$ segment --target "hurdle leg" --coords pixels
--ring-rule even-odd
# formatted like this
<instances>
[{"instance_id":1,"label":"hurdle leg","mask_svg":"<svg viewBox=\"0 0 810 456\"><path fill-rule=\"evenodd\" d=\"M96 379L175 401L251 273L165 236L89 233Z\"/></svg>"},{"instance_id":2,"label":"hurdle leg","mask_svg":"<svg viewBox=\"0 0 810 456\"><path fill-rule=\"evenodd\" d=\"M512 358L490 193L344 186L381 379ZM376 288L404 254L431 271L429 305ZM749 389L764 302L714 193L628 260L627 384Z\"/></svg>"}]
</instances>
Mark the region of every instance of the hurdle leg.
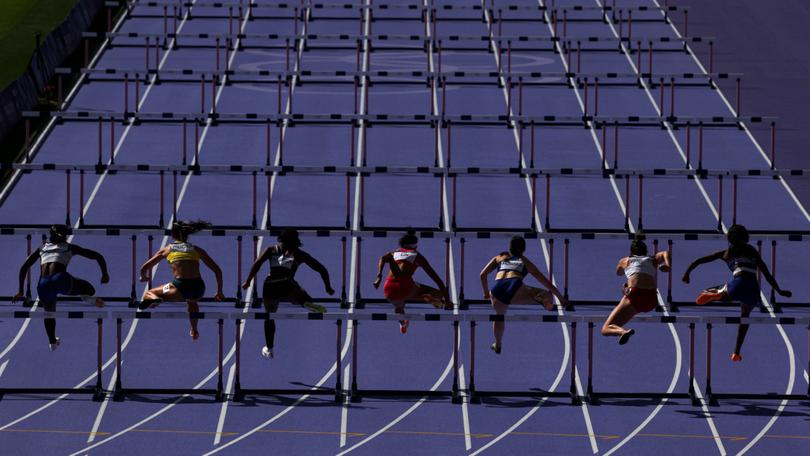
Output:
<instances>
[{"instance_id":1,"label":"hurdle leg","mask_svg":"<svg viewBox=\"0 0 810 456\"><path fill-rule=\"evenodd\" d=\"M588 368L587 389L585 399L587 403L594 405L598 404L598 398L594 397L593 390L592 376L593 374L593 334L594 322L588 322Z\"/></svg>"},{"instance_id":2,"label":"hurdle leg","mask_svg":"<svg viewBox=\"0 0 810 456\"><path fill-rule=\"evenodd\" d=\"M717 399L713 397L712 393L711 382L711 366L712 344L712 324L708 322L706 326L707 332L707 338L706 361L706 383L705 396L709 405L714 406L718 405Z\"/></svg>"},{"instance_id":3,"label":"hurdle leg","mask_svg":"<svg viewBox=\"0 0 810 456\"><path fill-rule=\"evenodd\" d=\"M451 402L454 404L461 404L463 401L459 390L458 367L459 335L460 327L458 321L453 321L453 345L454 343L453 352L453 374L452 397Z\"/></svg>"},{"instance_id":4,"label":"hurdle leg","mask_svg":"<svg viewBox=\"0 0 810 456\"><path fill-rule=\"evenodd\" d=\"M575 377L576 379L576 322L571 322L571 337L570 341L571 357L571 374L570 385L571 405L581 405L581 399L578 395L577 391Z\"/></svg>"},{"instance_id":5,"label":"hurdle leg","mask_svg":"<svg viewBox=\"0 0 810 456\"><path fill-rule=\"evenodd\" d=\"M336 374L335 395L334 399L336 403L342 403L344 395L342 389L342 370L341 353L342 331L342 320L338 319L336 322L336 368L337 366Z\"/></svg>"},{"instance_id":6,"label":"hurdle leg","mask_svg":"<svg viewBox=\"0 0 810 456\"><path fill-rule=\"evenodd\" d=\"M240 402L245 398L241 388L240 376L241 358L241 330L242 320L238 318L235 322L236 331L235 334L235 378L233 394L233 401Z\"/></svg>"},{"instance_id":7,"label":"hurdle leg","mask_svg":"<svg viewBox=\"0 0 810 456\"><path fill-rule=\"evenodd\" d=\"M352 337L352 377L350 397L350 401L353 403L359 403L363 401L357 387L357 361L358 339L358 320L353 320Z\"/></svg>"},{"instance_id":8,"label":"hurdle leg","mask_svg":"<svg viewBox=\"0 0 810 456\"><path fill-rule=\"evenodd\" d=\"M688 392L693 406L700 406L700 401L696 393L694 386L694 369L695 323L690 323L689 326L690 342L689 351L689 366L688 379L689 383Z\"/></svg>"},{"instance_id":9,"label":"hurdle leg","mask_svg":"<svg viewBox=\"0 0 810 456\"><path fill-rule=\"evenodd\" d=\"M218 321L218 371L217 390L215 398L218 402L224 402L226 398L223 382L223 343L224 321L221 317Z\"/></svg>"},{"instance_id":10,"label":"hurdle leg","mask_svg":"<svg viewBox=\"0 0 810 456\"><path fill-rule=\"evenodd\" d=\"M124 397L124 394L122 386L122 365L121 354L122 336L121 338L122 330L122 319L117 317L116 322L116 367L117 373L114 386L113 399L115 401L123 401Z\"/></svg>"},{"instance_id":11,"label":"hurdle leg","mask_svg":"<svg viewBox=\"0 0 810 456\"><path fill-rule=\"evenodd\" d=\"M93 401L98 402L102 401L105 395L102 383L102 335L103 319L99 318L97 320L97 373L96 384L94 390Z\"/></svg>"},{"instance_id":12,"label":"hurdle leg","mask_svg":"<svg viewBox=\"0 0 810 456\"><path fill-rule=\"evenodd\" d=\"M475 385L475 336L477 323L474 321L470 321L470 360L469 381L468 390L470 399L469 402L477 404L481 404L481 398L476 394Z\"/></svg>"}]
</instances>

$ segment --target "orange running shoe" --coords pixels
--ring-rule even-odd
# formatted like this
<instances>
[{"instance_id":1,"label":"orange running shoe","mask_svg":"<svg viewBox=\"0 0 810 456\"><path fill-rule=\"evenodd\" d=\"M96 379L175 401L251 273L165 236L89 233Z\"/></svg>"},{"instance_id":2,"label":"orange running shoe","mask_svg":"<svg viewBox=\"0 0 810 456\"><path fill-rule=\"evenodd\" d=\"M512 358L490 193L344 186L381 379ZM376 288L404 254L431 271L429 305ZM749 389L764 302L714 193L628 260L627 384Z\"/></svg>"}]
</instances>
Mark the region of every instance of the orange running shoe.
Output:
<instances>
[{"instance_id":1,"label":"orange running shoe","mask_svg":"<svg viewBox=\"0 0 810 456\"><path fill-rule=\"evenodd\" d=\"M714 301L718 301L723 299L723 294L719 292L715 291L702 291L696 300L696 304L700 305L704 305Z\"/></svg>"},{"instance_id":2,"label":"orange running shoe","mask_svg":"<svg viewBox=\"0 0 810 456\"><path fill-rule=\"evenodd\" d=\"M742 356L736 353L733 353L731 356L731 361L734 362L738 362L742 361Z\"/></svg>"},{"instance_id":3,"label":"orange running shoe","mask_svg":"<svg viewBox=\"0 0 810 456\"><path fill-rule=\"evenodd\" d=\"M400 333L402 334L406 334L409 326L409 320L401 320L399 321L400 325Z\"/></svg>"}]
</instances>

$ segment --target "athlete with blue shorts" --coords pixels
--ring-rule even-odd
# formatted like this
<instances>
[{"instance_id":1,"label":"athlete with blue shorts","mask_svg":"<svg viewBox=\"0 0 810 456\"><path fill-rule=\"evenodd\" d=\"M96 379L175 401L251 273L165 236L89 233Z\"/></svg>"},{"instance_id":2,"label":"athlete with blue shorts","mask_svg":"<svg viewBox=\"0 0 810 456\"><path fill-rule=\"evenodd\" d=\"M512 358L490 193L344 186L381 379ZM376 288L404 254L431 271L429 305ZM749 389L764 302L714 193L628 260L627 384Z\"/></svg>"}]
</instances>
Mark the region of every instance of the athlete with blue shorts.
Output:
<instances>
[{"instance_id":1,"label":"athlete with blue shorts","mask_svg":"<svg viewBox=\"0 0 810 456\"><path fill-rule=\"evenodd\" d=\"M748 317L752 309L756 307L761 299L761 292L757 277L757 271L761 271L766 280L777 293L785 297L792 297L791 291L781 289L763 261L756 248L749 244L749 233L743 225L734 225L729 228L727 235L729 247L698 259L691 263L685 272L682 280L689 284L691 271L700 265L717 260L723 260L732 272L733 278L723 286L715 289L706 290L700 294L696 300L696 304L703 305L714 301L727 300L737 301L741 303L741 317ZM735 348L731 356L732 361L741 361L741 348L748 330L749 324L739 324Z\"/></svg>"},{"instance_id":2,"label":"athlete with blue shorts","mask_svg":"<svg viewBox=\"0 0 810 456\"><path fill-rule=\"evenodd\" d=\"M567 306L567 301L551 281L542 274L536 266L523 255L526 248L525 238L516 236L510 240L509 252L503 252L491 259L480 273L480 277L485 299L490 299L495 312L500 315L505 315L510 304L543 304L548 311L553 309L552 295L556 296L563 306ZM490 347L496 353L501 354L502 342L505 325L505 321L494 321L493 326L495 341ZM533 275L548 291L526 285L523 281L527 275ZM496 282L490 290L488 283L488 275L497 269Z\"/></svg>"},{"instance_id":3,"label":"athlete with blue shorts","mask_svg":"<svg viewBox=\"0 0 810 456\"><path fill-rule=\"evenodd\" d=\"M74 277L67 272L67 267L72 257L76 255L97 261L102 274L100 281L103 285L109 282L109 277L104 257L99 253L67 242L68 228L64 225L53 225L50 229L49 239L29 256L20 269L18 293L12 298L13 303L23 298L23 288L26 275L31 266L39 259L41 264L40 277L37 288L40 303L46 312L55 312L58 295L81 296L98 307L104 307L104 301L99 298L91 298L95 293L94 287L87 281ZM56 321L52 318L44 318L44 323L51 351L56 350L60 344L60 338L56 336Z\"/></svg>"},{"instance_id":4,"label":"athlete with blue shorts","mask_svg":"<svg viewBox=\"0 0 810 456\"><path fill-rule=\"evenodd\" d=\"M162 248L143 264L140 270L140 282L148 281L152 268L165 258L171 266L174 278L170 283L148 290L143 296L142 300L138 307L141 310L157 306L164 301L186 301L189 314L199 312L198 300L205 294L205 285L200 273L199 262L201 261L214 273L217 283L217 291L214 297L217 301L224 299L222 288L222 273L220 268L214 260L201 248L188 242L188 237L192 234L209 227L208 223L199 221L195 222L185 222L181 221L173 223L171 230L173 242ZM194 341L200 337L197 326L198 319L190 318L190 335Z\"/></svg>"}]
</instances>

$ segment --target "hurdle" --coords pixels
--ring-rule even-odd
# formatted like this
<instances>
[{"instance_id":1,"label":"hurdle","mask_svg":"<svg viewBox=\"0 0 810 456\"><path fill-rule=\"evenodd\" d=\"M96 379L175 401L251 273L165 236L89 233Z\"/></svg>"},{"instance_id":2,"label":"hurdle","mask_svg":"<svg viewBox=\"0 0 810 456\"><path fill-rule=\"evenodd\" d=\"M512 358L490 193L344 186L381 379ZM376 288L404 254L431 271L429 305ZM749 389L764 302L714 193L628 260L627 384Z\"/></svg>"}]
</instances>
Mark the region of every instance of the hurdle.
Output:
<instances>
[{"instance_id":1,"label":"hurdle","mask_svg":"<svg viewBox=\"0 0 810 456\"><path fill-rule=\"evenodd\" d=\"M576 370L576 334L577 322L582 320L580 318L563 315L468 315L464 318L470 322L470 357L468 393L471 403L481 403L481 399L487 397L522 397L545 398L552 397L569 398L572 405L581 405L581 399L576 388L575 374ZM568 391L549 391L538 389L519 391L493 390L480 390L475 384L475 330L478 321L494 322L499 321L541 323L556 323L567 324L572 332L569 338L569 347L571 355L571 369L570 382Z\"/></svg>"},{"instance_id":2,"label":"hurdle","mask_svg":"<svg viewBox=\"0 0 810 456\"><path fill-rule=\"evenodd\" d=\"M230 314L211 312L155 312L111 311L109 315L116 320L116 353L115 357L117 374L112 395L113 401L123 401L127 396L136 395L213 395L216 401L221 402L226 400L223 383L223 336L224 320L230 318ZM216 389L179 388L156 388L124 387L122 379L123 375L122 338L122 327L124 319L136 321L141 320L178 319L216 320L218 328L217 384Z\"/></svg>"},{"instance_id":3,"label":"hurdle","mask_svg":"<svg viewBox=\"0 0 810 456\"><path fill-rule=\"evenodd\" d=\"M64 319L95 319L97 331L96 360L96 380L92 386L43 388L37 387L0 387L0 401L7 395L32 394L76 394L91 395L94 402L101 402L106 396L102 383L102 371L103 367L102 356L102 339L103 332L102 323L108 314L103 311L59 311L55 312L15 311L5 311L0 311L0 318L23 319L43 319L47 318Z\"/></svg>"},{"instance_id":4,"label":"hurdle","mask_svg":"<svg viewBox=\"0 0 810 456\"><path fill-rule=\"evenodd\" d=\"M232 314L235 320L236 329L235 334L235 367L233 400L237 402L243 402L246 396L309 395L332 395L336 403L342 403L346 394L342 389L342 361L341 354L343 341L342 337L343 317L339 314L303 313L276 313L258 312L244 315ZM243 388L241 380L241 343L242 325L249 320L265 321L270 319L293 320L324 321L334 320L336 327L336 382L334 388L321 387L317 388Z\"/></svg>"},{"instance_id":5,"label":"hurdle","mask_svg":"<svg viewBox=\"0 0 810 456\"><path fill-rule=\"evenodd\" d=\"M650 316L635 316L631 323L687 324L689 329L688 392L646 392L630 391L614 392L596 391L594 387L594 377L593 360L595 352L593 334L594 324L603 322L606 317L583 317L588 326L588 339L587 360L588 364L587 375L587 386L585 396L585 401L594 405L599 404L601 399L618 398L665 399L689 399L694 407L702 405L694 387L695 361L695 327L701 321L701 317L667 316L654 317Z\"/></svg>"},{"instance_id":6,"label":"hurdle","mask_svg":"<svg viewBox=\"0 0 810 456\"><path fill-rule=\"evenodd\" d=\"M731 392L718 393L713 390L712 383L712 334L713 326L718 324L731 325L749 324L754 325L802 325L808 328L808 340L807 369L810 370L810 317L748 317L744 318L738 317L705 317L701 319L701 323L705 324L707 341L706 346L706 367L705 390L704 394L708 404L712 406L718 406L720 400L730 399L745 400L787 400L810 401L810 383L805 394L796 393L792 394L768 393L753 393Z\"/></svg>"}]
</instances>

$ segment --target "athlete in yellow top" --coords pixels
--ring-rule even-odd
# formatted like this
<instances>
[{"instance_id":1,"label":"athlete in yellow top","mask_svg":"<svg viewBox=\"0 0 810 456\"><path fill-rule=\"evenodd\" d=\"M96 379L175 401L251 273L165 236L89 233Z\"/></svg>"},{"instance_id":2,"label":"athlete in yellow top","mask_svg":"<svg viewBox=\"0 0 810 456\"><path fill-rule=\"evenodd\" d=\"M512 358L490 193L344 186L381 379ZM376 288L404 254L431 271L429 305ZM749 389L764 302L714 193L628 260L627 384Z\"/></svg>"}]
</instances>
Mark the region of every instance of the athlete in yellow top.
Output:
<instances>
[{"instance_id":1,"label":"athlete in yellow top","mask_svg":"<svg viewBox=\"0 0 810 456\"><path fill-rule=\"evenodd\" d=\"M217 264L203 249L188 242L188 237L192 234L206 228L211 227L209 223L199 221L193 222L180 222L173 223L171 231L173 239L172 243L162 248L143 264L140 271L140 278L142 282L148 280L149 271L163 259L167 260L172 269L174 278L171 282L147 291L138 307L142 310L159 305L163 301L187 301L188 313L199 312L198 300L205 294L205 284L200 275L199 262L202 261L215 275L217 283L217 291L214 297L218 301L224 298L222 290L222 273L220 268ZM197 318L190 320L191 327L190 334L193 340L198 340Z\"/></svg>"}]
</instances>

